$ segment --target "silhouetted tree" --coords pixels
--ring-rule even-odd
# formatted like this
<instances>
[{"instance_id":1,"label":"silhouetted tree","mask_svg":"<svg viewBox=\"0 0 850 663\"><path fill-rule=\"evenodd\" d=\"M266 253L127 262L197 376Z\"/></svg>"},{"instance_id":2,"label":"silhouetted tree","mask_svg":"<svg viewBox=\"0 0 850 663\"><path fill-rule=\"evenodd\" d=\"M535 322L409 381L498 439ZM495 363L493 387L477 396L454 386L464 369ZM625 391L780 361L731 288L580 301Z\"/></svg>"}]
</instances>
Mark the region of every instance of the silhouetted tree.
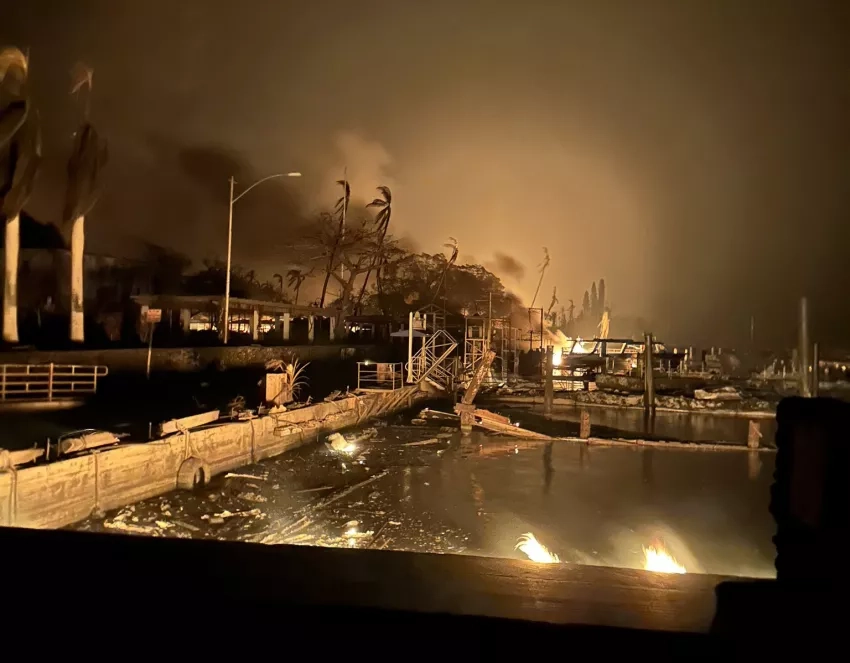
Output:
<instances>
[{"instance_id":1,"label":"silhouetted tree","mask_svg":"<svg viewBox=\"0 0 850 663\"><path fill-rule=\"evenodd\" d=\"M379 234L379 249L386 235L391 218L392 210L392 196L390 188L382 185L376 188L381 194L381 198L375 198L367 207L374 207L378 209L374 222L376 228ZM377 268L377 273L376 277L377 285L377 291L380 297L381 288L382 264L371 265L365 276L357 302L359 307L365 293L372 270Z\"/></svg>"},{"instance_id":2,"label":"silhouetted tree","mask_svg":"<svg viewBox=\"0 0 850 663\"><path fill-rule=\"evenodd\" d=\"M320 307L324 307L325 300L330 277L332 273L336 268L336 262L337 254L345 233L346 218L349 206L351 192L349 183L346 178L335 182L343 188L343 195L338 199L334 210L339 219L338 226L334 239L333 246L328 258L325 277L320 299Z\"/></svg>"},{"instance_id":3,"label":"silhouetted tree","mask_svg":"<svg viewBox=\"0 0 850 663\"><path fill-rule=\"evenodd\" d=\"M604 278L599 280L598 295L598 312L597 317L601 317L606 309L606 287Z\"/></svg>"},{"instance_id":4,"label":"silhouetted tree","mask_svg":"<svg viewBox=\"0 0 850 663\"><path fill-rule=\"evenodd\" d=\"M594 318L598 317L599 311L599 304L596 281L595 280L592 284L590 292L590 309L589 311L592 317Z\"/></svg>"},{"instance_id":5,"label":"silhouetted tree","mask_svg":"<svg viewBox=\"0 0 850 663\"><path fill-rule=\"evenodd\" d=\"M582 316L590 314L590 297L588 291L586 290L583 297L582 304L582 309L581 314Z\"/></svg>"},{"instance_id":6,"label":"silhouetted tree","mask_svg":"<svg viewBox=\"0 0 850 663\"><path fill-rule=\"evenodd\" d=\"M294 289L294 304L298 305L298 301L300 289L307 276L308 275L295 267L287 272L287 282L290 288Z\"/></svg>"}]
</instances>

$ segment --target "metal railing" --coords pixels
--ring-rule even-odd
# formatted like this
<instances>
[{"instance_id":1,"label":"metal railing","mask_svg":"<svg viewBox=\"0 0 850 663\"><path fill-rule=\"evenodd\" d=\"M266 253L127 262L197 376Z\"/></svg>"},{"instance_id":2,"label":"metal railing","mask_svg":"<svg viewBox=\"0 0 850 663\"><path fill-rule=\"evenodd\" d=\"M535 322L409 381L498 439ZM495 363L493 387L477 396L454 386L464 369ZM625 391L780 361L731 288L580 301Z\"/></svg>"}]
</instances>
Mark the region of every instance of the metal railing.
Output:
<instances>
[{"instance_id":1,"label":"metal railing","mask_svg":"<svg viewBox=\"0 0 850 663\"><path fill-rule=\"evenodd\" d=\"M107 376L108 370L106 366L51 364L0 364L0 402L15 401L46 401L63 400L96 393L98 379Z\"/></svg>"},{"instance_id":2,"label":"metal railing","mask_svg":"<svg viewBox=\"0 0 850 663\"><path fill-rule=\"evenodd\" d=\"M409 362L411 381L417 383L424 379L428 379L449 390L452 377L443 364L455 349L457 344L453 337L444 330L437 330L411 358Z\"/></svg>"},{"instance_id":3,"label":"metal railing","mask_svg":"<svg viewBox=\"0 0 850 663\"><path fill-rule=\"evenodd\" d=\"M358 374L358 389L365 390L382 390L382 391L399 389L404 386L404 371L401 363L377 363L369 361L369 362L357 362Z\"/></svg>"}]
</instances>

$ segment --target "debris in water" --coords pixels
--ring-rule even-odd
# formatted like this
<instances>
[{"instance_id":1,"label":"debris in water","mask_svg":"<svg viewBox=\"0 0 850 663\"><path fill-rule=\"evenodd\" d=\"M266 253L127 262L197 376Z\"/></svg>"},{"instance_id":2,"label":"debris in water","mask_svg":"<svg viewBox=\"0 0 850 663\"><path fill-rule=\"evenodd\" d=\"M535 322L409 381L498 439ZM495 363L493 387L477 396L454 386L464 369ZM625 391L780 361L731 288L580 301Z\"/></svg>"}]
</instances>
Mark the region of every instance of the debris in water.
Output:
<instances>
[{"instance_id":1,"label":"debris in water","mask_svg":"<svg viewBox=\"0 0 850 663\"><path fill-rule=\"evenodd\" d=\"M264 496L254 492L245 492L239 494L239 498L248 501L258 503L263 503L268 501L268 498Z\"/></svg>"},{"instance_id":2,"label":"debris in water","mask_svg":"<svg viewBox=\"0 0 850 663\"><path fill-rule=\"evenodd\" d=\"M686 568L678 563L665 549L661 543L643 548L644 558L644 569L651 572L666 573L683 574L687 573Z\"/></svg>"},{"instance_id":3,"label":"debris in water","mask_svg":"<svg viewBox=\"0 0 850 663\"><path fill-rule=\"evenodd\" d=\"M159 535L159 530L155 528L151 527L130 524L122 521L104 521L104 527L108 529L112 529L131 533L151 536L155 536Z\"/></svg>"},{"instance_id":4,"label":"debris in water","mask_svg":"<svg viewBox=\"0 0 850 663\"><path fill-rule=\"evenodd\" d=\"M430 438L425 440L407 443L402 446L421 446L439 443L441 441L436 438Z\"/></svg>"},{"instance_id":5,"label":"debris in water","mask_svg":"<svg viewBox=\"0 0 850 663\"><path fill-rule=\"evenodd\" d=\"M349 455L357 450L357 446L353 443L348 441L340 433L333 433L326 439L330 449L335 452Z\"/></svg>"},{"instance_id":6,"label":"debris in water","mask_svg":"<svg viewBox=\"0 0 850 663\"><path fill-rule=\"evenodd\" d=\"M529 532L524 534L520 537L515 548L520 550L532 561L539 563L559 563L560 560L557 554L552 553L535 538L534 534Z\"/></svg>"},{"instance_id":7,"label":"debris in water","mask_svg":"<svg viewBox=\"0 0 850 663\"><path fill-rule=\"evenodd\" d=\"M411 420L411 424L414 425L424 425L427 423L425 419L419 418L415 418Z\"/></svg>"},{"instance_id":8,"label":"debris in water","mask_svg":"<svg viewBox=\"0 0 850 663\"><path fill-rule=\"evenodd\" d=\"M181 520L173 520L174 524L184 528L190 531L198 532L201 530L197 526L187 523Z\"/></svg>"},{"instance_id":9,"label":"debris in water","mask_svg":"<svg viewBox=\"0 0 850 663\"><path fill-rule=\"evenodd\" d=\"M296 494L316 492L320 491L329 490L333 488L330 486L321 486L319 487L303 489L295 491Z\"/></svg>"},{"instance_id":10,"label":"debris in water","mask_svg":"<svg viewBox=\"0 0 850 663\"><path fill-rule=\"evenodd\" d=\"M267 475L256 476L251 474L231 473L227 473L224 478L240 478L256 480L264 481L267 477Z\"/></svg>"}]
</instances>

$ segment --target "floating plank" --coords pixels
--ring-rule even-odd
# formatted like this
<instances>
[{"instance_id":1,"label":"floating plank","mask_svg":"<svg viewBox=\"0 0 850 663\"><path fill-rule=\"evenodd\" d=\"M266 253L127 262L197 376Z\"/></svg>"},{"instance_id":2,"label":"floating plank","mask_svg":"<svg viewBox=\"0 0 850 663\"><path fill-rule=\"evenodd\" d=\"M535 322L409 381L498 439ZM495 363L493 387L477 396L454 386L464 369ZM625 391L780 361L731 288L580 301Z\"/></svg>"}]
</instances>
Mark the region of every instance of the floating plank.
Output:
<instances>
[{"instance_id":1,"label":"floating plank","mask_svg":"<svg viewBox=\"0 0 850 663\"><path fill-rule=\"evenodd\" d=\"M220 417L219 409L208 412L168 421L159 425L159 435L162 436L194 428L217 421Z\"/></svg>"}]
</instances>

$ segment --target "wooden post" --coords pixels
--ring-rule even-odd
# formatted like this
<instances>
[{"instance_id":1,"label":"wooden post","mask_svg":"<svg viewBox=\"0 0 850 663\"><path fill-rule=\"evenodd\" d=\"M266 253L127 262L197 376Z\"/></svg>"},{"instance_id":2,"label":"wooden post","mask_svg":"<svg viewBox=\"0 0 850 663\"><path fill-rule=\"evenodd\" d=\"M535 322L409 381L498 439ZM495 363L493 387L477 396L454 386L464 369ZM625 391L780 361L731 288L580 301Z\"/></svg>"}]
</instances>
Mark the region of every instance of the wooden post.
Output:
<instances>
[{"instance_id":1,"label":"wooden post","mask_svg":"<svg viewBox=\"0 0 850 663\"><path fill-rule=\"evenodd\" d=\"M819 391L819 346L817 342L813 343L812 362L811 393L811 397L818 397Z\"/></svg>"},{"instance_id":2,"label":"wooden post","mask_svg":"<svg viewBox=\"0 0 850 663\"><path fill-rule=\"evenodd\" d=\"M758 449L760 445L760 441L762 436L760 429L760 422L753 420L749 420L748 437L747 444L750 449Z\"/></svg>"},{"instance_id":3,"label":"wooden post","mask_svg":"<svg viewBox=\"0 0 850 663\"><path fill-rule=\"evenodd\" d=\"M260 316L258 308L253 308L251 315L251 333L252 341L259 341L259 330Z\"/></svg>"},{"instance_id":4,"label":"wooden post","mask_svg":"<svg viewBox=\"0 0 850 663\"><path fill-rule=\"evenodd\" d=\"M290 340L290 336L291 314L287 312L283 314L282 331L282 340L286 341Z\"/></svg>"},{"instance_id":5,"label":"wooden post","mask_svg":"<svg viewBox=\"0 0 850 663\"><path fill-rule=\"evenodd\" d=\"M648 412L654 410L655 406L654 380L653 369L653 338L651 333L645 333L645 345L643 366L645 387L644 394L644 409Z\"/></svg>"},{"instance_id":6,"label":"wooden post","mask_svg":"<svg viewBox=\"0 0 850 663\"><path fill-rule=\"evenodd\" d=\"M49 365L48 380L48 400L50 403L53 399L53 392L54 370L54 364L52 361ZM95 382L97 373L95 368Z\"/></svg>"},{"instance_id":7,"label":"wooden post","mask_svg":"<svg viewBox=\"0 0 850 663\"><path fill-rule=\"evenodd\" d=\"M408 329L408 358L407 381L409 383L413 383L413 311L409 312Z\"/></svg>"},{"instance_id":8,"label":"wooden post","mask_svg":"<svg viewBox=\"0 0 850 663\"><path fill-rule=\"evenodd\" d=\"M554 391L553 376L554 371L553 360L553 346L549 344L546 348L544 378L544 416L551 416L553 404Z\"/></svg>"},{"instance_id":9,"label":"wooden post","mask_svg":"<svg viewBox=\"0 0 850 663\"><path fill-rule=\"evenodd\" d=\"M806 297L801 297L800 303L799 336L798 340L799 344L798 360L799 382L800 395L804 397L811 396L809 373L809 347L808 316L807 301Z\"/></svg>"},{"instance_id":10,"label":"wooden post","mask_svg":"<svg viewBox=\"0 0 850 663\"><path fill-rule=\"evenodd\" d=\"M146 377L149 381L150 377L151 367L152 352L152 348L153 336L156 323L150 323L149 337L149 341L146 364Z\"/></svg>"},{"instance_id":11,"label":"wooden post","mask_svg":"<svg viewBox=\"0 0 850 663\"><path fill-rule=\"evenodd\" d=\"M590 413L586 408L581 411L580 426L580 437L583 439L588 439L590 436L591 428L591 424Z\"/></svg>"},{"instance_id":12,"label":"wooden post","mask_svg":"<svg viewBox=\"0 0 850 663\"><path fill-rule=\"evenodd\" d=\"M308 343L312 344L314 340L315 334L315 319L313 315L308 315Z\"/></svg>"}]
</instances>

